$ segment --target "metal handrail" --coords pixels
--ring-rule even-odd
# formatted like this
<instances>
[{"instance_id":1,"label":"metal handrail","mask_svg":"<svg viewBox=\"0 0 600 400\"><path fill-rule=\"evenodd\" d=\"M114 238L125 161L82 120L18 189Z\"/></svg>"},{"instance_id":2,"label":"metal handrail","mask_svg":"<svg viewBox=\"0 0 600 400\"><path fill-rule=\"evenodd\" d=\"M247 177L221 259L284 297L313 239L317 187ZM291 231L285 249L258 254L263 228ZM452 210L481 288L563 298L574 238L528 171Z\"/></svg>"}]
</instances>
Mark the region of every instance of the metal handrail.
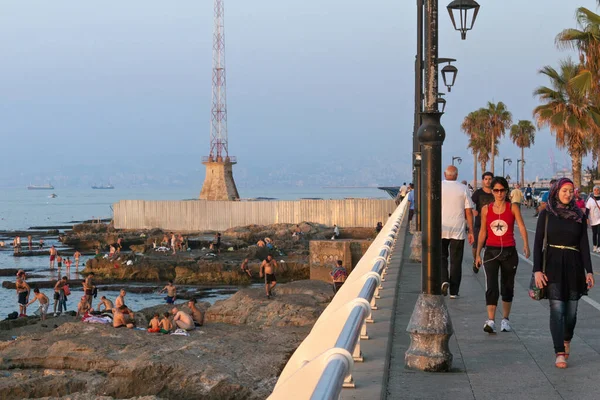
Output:
<instances>
[{"instance_id":1,"label":"metal handrail","mask_svg":"<svg viewBox=\"0 0 600 400\"><path fill-rule=\"evenodd\" d=\"M356 353L360 353L358 345L365 329L364 325L370 317L371 309L376 309L374 303L382 278L407 209L408 201L407 195L403 202L399 205L363 256L331 302L318 319L309 334L296 350L281 373L270 400L294 399L333 400L338 398L344 384L350 377Z\"/></svg>"}]
</instances>

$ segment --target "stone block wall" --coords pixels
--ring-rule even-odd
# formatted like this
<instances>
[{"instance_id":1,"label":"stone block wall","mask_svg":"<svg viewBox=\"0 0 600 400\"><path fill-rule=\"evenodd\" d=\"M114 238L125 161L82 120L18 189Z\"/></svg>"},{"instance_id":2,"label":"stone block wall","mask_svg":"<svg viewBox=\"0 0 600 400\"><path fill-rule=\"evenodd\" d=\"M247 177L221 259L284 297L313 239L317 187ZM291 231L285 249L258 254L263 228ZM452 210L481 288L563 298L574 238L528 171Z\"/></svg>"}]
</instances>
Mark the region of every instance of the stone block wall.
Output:
<instances>
[{"instance_id":1,"label":"stone block wall","mask_svg":"<svg viewBox=\"0 0 600 400\"><path fill-rule=\"evenodd\" d=\"M320 240L318 241L310 241L309 246L310 270L310 279L331 282L331 278L330 273L336 264L337 260L342 260L344 266L349 274L356 265L371 243L371 241L363 240Z\"/></svg>"}]
</instances>

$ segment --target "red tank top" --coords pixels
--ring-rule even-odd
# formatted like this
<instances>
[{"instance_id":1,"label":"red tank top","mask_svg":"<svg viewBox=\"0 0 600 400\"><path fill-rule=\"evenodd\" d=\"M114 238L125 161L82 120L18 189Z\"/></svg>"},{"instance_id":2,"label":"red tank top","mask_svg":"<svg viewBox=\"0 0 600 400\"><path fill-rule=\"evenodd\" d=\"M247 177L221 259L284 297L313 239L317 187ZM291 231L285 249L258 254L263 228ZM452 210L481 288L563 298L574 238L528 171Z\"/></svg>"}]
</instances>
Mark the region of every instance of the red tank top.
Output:
<instances>
[{"instance_id":1,"label":"red tank top","mask_svg":"<svg viewBox=\"0 0 600 400\"><path fill-rule=\"evenodd\" d=\"M493 203L488 205L487 222L487 235L486 246L497 247L508 247L516 245L514 237L514 228L515 218L511 210L511 203L507 202L504 204L506 204L504 212L500 214L495 213L493 209Z\"/></svg>"}]
</instances>

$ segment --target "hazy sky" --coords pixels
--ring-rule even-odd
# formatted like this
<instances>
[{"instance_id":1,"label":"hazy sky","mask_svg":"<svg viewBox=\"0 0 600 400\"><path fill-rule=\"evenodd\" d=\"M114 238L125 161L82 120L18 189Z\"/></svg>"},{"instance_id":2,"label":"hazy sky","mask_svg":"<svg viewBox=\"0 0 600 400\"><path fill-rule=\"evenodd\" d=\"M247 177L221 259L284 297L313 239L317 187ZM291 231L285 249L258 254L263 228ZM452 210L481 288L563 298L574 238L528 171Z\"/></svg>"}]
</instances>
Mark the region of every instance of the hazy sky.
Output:
<instances>
[{"instance_id":1,"label":"hazy sky","mask_svg":"<svg viewBox=\"0 0 600 400\"><path fill-rule=\"evenodd\" d=\"M208 154L211 92L213 1L181 0L174 1L138 0L93 2L69 0L47 2L22 0L2 2L0 9L0 137L3 150L0 162L4 175L56 168L75 176L79 170L95 167L112 171L132 168L157 172L181 169L203 173L200 157ZM330 168L331 164L350 171L380 165L399 171L398 181L409 179L412 126L416 11L415 1L297 0L225 0L225 18L230 154L238 156L241 175L287 167L302 174L303 168ZM480 0L481 9L474 29L465 41L453 30L445 8L447 2L440 1L440 57L458 58L459 75L442 120L447 132L443 163L448 164L452 155L464 156L460 177L471 179L473 157L465 150L467 141L459 126L465 115L490 101L504 101L516 119L529 119L536 104L531 92L538 85L547 83L536 71L546 64L554 65L569 53L555 49L554 38L561 29L575 26L574 14L578 5L595 9L596 0ZM564 151L557 150L548 130L537 134L535 150L526 150L527 178L550 175L549 159L552 151L559 166L571 164ZM517 158L520 154L507 138L501 144L501 156Z\"/></svg>"}]
</instances>

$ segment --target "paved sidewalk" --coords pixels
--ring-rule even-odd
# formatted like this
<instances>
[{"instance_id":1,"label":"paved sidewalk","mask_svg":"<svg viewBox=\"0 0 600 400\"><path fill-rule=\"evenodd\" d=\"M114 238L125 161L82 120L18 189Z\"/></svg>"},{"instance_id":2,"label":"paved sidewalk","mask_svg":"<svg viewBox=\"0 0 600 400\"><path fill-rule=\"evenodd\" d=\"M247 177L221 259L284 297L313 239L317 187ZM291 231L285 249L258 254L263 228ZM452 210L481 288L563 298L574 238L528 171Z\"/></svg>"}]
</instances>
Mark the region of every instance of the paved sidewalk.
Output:
<instances>
[{"instance_id":1,"label":"paved sidewalk","mask_svg":"<svg viewBox=\"0 0 600 400\"><path fill-rule=\"evenodd\" d=\"M500 332L493 336L483 332L483 325L486 318L484 273L474 274L471 269L472 258L470 250L466 245L462 280L459 300L446 299L455 332L450 341L450 349L454 356L452 372L446 373L430 373L408 370L404 367L404 355L410 344L410 338L406 331L420 288L420 264L411 263L408 258L411 235L407 235L395 312L395 319L390 357L389 378L383 398L391 399L568 399L579 400L600 398L600 311L584 301L579 302L578 321L572 346L568 369L562 370L555 368L552 342L549 330L549 314L547 301L535 302L528 297L527 291L532 265L520 259L515 287L515 296L510 320L514 332ZM499 330L501 315L500 308L495 322Z\"/></svg>"}]
</instances>

